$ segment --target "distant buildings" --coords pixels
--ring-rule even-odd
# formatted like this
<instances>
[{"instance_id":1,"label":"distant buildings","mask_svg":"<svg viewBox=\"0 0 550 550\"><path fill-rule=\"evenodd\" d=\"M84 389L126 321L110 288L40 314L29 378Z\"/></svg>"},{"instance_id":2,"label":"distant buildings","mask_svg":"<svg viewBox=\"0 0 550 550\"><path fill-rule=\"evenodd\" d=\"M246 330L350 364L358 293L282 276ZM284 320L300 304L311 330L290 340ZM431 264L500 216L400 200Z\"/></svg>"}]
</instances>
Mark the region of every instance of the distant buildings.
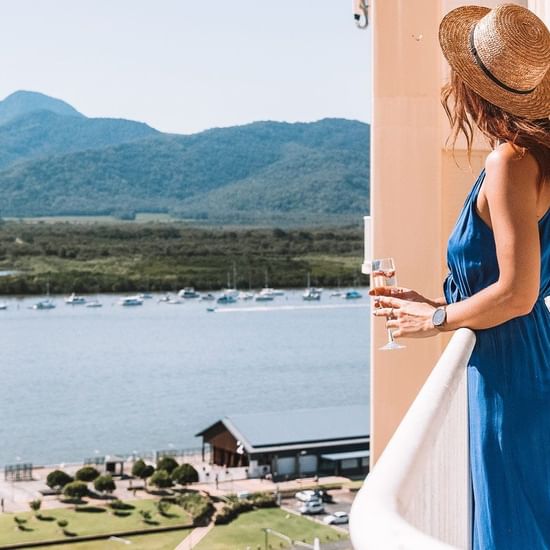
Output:
<instances>
[{"instance_id":1,"label":"distant buildings","mask_svg":"<svg viewBox=\"0 0 550 550\"><path fill-rule=\"evenodd\" d=\"M211 463L227 467L247 467L249 477L260 477L270 474L277 480L315 475L364 475L368 472L369 456L369 406L345 406L251 414L244 414L227 416L198 433L205 443L211 444Z\"/></svg>"}]
</instances>

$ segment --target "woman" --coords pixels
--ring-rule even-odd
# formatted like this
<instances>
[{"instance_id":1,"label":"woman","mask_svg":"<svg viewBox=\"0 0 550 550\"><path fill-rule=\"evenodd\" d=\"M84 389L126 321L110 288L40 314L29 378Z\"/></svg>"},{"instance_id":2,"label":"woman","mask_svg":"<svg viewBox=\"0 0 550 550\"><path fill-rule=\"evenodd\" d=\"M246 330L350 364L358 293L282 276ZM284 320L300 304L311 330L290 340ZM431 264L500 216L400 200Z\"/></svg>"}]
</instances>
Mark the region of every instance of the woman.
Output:
<instances>
[{"instance_id":1,"label":"woman","mask_svg":"<svg viewBox=\"0 0 550 550\"><path fill-rule=\"evenodd\" d=\"M444 298L431 300L404 288L378 290L376 316L384 316L395 337L425 337L467 326L475 331L477 340L468 368L471 465L474 499L474 549L539 550L550 549L550 313L543 300L550 292L550 33L543 23L527 9L510 4L491 9L473 6L461 7L449 13L440 24L440 43L452 70L451 82L443 89L442 100L451 123L453 145L460 131L465 134L470 151L474 126L489 138L494 150L486 158L485 167L468 196L448 244L449 274L444 284Z\"/></svg>"}]
</instances>

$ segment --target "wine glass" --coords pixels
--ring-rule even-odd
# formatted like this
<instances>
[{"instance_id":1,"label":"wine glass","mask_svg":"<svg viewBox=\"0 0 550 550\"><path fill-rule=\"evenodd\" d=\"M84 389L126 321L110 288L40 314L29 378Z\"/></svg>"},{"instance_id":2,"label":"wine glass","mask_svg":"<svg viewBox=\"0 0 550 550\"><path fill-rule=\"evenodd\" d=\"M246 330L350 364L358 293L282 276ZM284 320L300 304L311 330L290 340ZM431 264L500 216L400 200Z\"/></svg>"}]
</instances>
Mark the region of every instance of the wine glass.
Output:
<instances>
[{"instance_id":1,"label":"wine glass","mask_svg":"<svg viewBox=\"0 0 550 550\"><path fill-rule=\"evenodd\" d=\"M383 258L381 259L376 259L372 261L371 278L371 288L374 289L382 287L397 286L396 273L395 266L393 258ZM406 347L394 341L391 329L387 329L388 335L388 342L379 350L389 350L402 349Z\"/></svg>"}]
</instances>

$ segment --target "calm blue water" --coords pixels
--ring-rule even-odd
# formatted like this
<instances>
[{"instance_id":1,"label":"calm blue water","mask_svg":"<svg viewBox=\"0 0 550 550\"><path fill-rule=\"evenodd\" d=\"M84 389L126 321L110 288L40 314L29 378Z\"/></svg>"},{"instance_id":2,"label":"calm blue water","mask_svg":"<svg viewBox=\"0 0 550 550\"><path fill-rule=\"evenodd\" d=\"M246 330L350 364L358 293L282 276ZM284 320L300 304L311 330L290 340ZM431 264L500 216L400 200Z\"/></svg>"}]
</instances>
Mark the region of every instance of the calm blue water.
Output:
<instances>
[{"instance_id":1,"label":"calm blue water","mask_svg":"<svg viewBox=\"0 0 550 550\"><path fill-rule=\"evenodd\" d=\"M79 461L90 455L198 446L199 441L194 434L226 414L368 403L369 312L367 298L350 303L325 293L320 304L303 303L300 292L292 292L267 304L244 302L208 314L206 303L188 299L183 305L166 305L147 299L142 307L115 306L116 296L99 296L104 308L96 309L65 305L61 297L56 299L57 308L46 312L28 309L37 299L7 299L8 311L0 311L0 466L21 460L41 464Z\"/></svg>"}]
</instances>

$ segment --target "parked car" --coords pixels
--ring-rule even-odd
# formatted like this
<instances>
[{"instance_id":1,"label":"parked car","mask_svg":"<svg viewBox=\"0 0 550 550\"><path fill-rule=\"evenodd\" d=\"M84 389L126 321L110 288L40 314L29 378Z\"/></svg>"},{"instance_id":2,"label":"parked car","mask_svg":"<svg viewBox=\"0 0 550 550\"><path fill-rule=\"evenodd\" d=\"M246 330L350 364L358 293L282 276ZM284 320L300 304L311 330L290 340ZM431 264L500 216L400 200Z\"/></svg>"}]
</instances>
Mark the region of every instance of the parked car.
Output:
<instances>
[{"instance_id":1,"label":"parked car","mask_svg":"<svg viewBox=\"0 0 550 550\"><path fill-rule=\"evenodd\" d=\"M347 513L337 511L332 514L327 516L323 518L323 522L327 524L347 524L349 521L349 517Z\"/></svg>"},{"instance_id":2,"label":"parked car","mask_svg":"<svg viewBox=\"0 0 550 550\"><path fill-rule=\"evenodd\" d=\"M299 512L302 514L312 514L310 515L324 513L324 506L322 502L318 500L312 500L314 501L304 502L299 508Z\"/></svg>"},{"instance_id":3,"label":"parked car","mask_svg":"<svg viewBox=\"0 0 550 550\"><path fill-rule=\"evenodd\" d=\"M302 502L318 501L322 500L320 495L319 495L317 491L311 490L304 490L295 494L295 498Z\"/></svg>"},{"instance_id":4,"label":"parked car","mask_svg":"<svg viewBox=\"0 0 550 550\"><path fill-rule=\"evenodd\" d=\"M323 490L304 490L295 494L295 498L302 502L316 501L329 502L329 503L333 502L332 496L327 491Z\"/></svg>"}]
</instances>

